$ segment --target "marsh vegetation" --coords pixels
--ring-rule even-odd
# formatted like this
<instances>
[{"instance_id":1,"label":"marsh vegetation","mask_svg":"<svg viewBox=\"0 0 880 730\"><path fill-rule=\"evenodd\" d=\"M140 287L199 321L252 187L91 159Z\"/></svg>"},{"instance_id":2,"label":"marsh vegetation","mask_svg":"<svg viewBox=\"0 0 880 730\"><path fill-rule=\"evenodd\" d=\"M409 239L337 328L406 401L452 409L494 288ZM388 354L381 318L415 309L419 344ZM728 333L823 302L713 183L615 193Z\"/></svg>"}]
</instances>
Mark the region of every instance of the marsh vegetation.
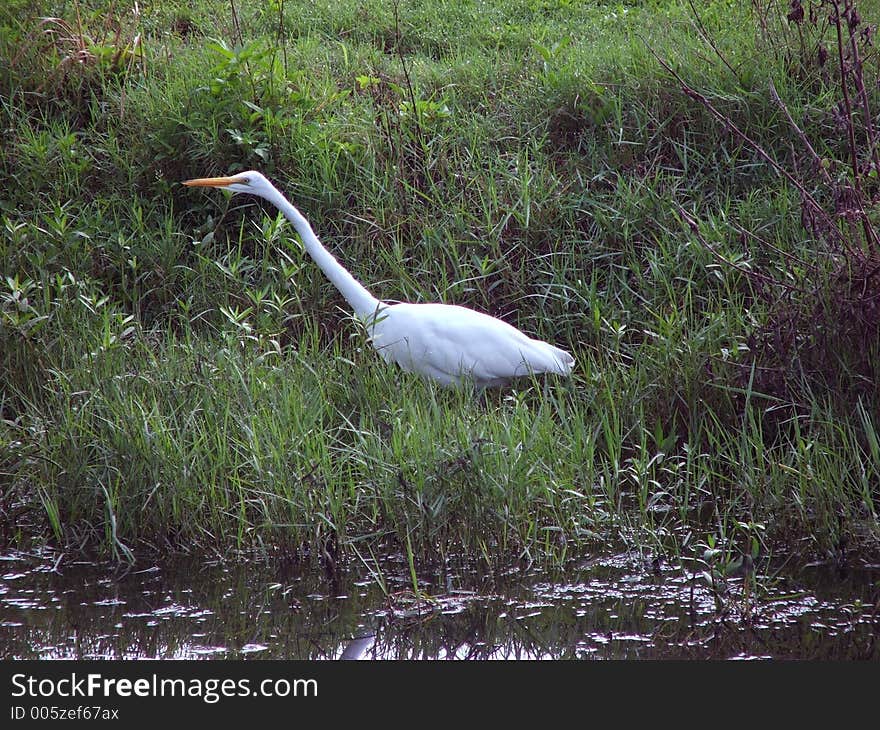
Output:
<instances>
[{"instance_id":1,"label":"marsh vegetation","mask_svg":"<svg viewBox=\"0 0 880 730\"><path fill-rule=\"evenodd\" d=\"M876 3L844 0L580 3L540 0L486 2L165 2L148 6L95 0L8 2L0 13L0 543L17 549L48 543L65 552L128 561L147 555L255 551L335 565L391 552L418 562L464 556L495 566L521 561L553 566L607 541L686 563L721 579L778 553L841 563L872 560L880 552L877 345L880 262L874 206L878 193ZM271 205L185 189L182 179L260 168L307 215L322 240L358 278L385 299L452 302L490 313L575 354L572 378L528 379L480 398L469 388L445 391L377 359L341 300Z\"/></svg>"}]
</instances>

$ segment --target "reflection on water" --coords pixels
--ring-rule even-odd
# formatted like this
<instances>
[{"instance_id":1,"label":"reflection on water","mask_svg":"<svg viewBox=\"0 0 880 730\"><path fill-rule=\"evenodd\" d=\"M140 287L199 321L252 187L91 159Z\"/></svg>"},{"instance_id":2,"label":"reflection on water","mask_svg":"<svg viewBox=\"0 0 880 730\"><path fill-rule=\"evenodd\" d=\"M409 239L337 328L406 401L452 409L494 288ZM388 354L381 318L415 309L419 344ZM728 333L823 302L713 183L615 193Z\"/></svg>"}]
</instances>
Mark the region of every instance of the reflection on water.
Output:
<instances>
[{"instance_id":1,"label":"reflection on water","mask_svg":"<svg viewBox=\"0 0 880 730\"><path fill-rule=\"evenodd\" d=\"M391 562L381 568L386 594L373 576L351 574L329 579L320 571L301 571L259 561L236 565L189 562L125 571L111 566L58 562L56 555L0 555L0 658L214 658L347 659L449 658L464 659L559 658L880 658L879 568L848 575L801 571L797 580L760 581L761 589L747 592L742 581L729 581L727 593L716 594L700 579L670 567L647 566L626 553L598 556L560 576L534 571L488 575L467 569L446 569L423 575L419 595L414 593L406 566Z\"/></svg>"}]
</instances>

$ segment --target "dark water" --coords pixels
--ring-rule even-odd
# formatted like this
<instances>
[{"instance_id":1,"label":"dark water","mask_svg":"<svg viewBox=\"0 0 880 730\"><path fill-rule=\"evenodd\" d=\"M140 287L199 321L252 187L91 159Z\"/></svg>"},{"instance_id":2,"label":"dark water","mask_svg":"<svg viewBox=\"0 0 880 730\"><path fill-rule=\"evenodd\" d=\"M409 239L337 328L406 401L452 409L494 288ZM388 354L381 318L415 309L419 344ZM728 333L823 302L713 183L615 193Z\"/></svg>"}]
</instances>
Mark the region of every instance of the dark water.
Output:
<instances>
[{"instance_id":1,"label":"dark water","mask_svg":"<svg viewBox=\"0 0 880 730\"><path fill-rule=\"evenodd\" d=\"M144 658L383 659L414 658L458 659L573 658L766 658L880 659L880 566L847 573L808 567L785 579L729 580L713 589L704 578L671 566L647 564L628 553L597 555L560 575L531 570L489 574L466 568L424 571L416 596L406 565L392 561L372 570L328 578L321 570L300 571L274 563L213 564L192 560L124 571L119 567L61 562L51 553L0 555L0 658Z\"/></svg>"}]
</instances>

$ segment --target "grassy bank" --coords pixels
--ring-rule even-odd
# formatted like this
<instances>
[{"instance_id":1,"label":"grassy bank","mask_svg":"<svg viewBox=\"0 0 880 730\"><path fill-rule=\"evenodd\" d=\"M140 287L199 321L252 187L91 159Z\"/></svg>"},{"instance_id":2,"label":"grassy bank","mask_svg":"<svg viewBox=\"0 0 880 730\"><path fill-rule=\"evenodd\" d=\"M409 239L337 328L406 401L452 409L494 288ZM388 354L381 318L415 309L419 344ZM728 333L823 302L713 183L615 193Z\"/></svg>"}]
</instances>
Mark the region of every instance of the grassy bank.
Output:
<instances>
[{"instance_id":1,"label":"grassy bank","mask_svg":"<svg viewBox=\"0 0 880 730\"><path fill-rule=\"evenodd\" d=\"M334 560L391 548L422 558L469 554L496 564L523 558L558 561L594 543L622 539L651 551L719 563L779 551L839 560L877 555L880 459L871 276L843 276L873 259L869 227L838 194L843 182L863 182L862 203L875 194L870 145L857 145L863 170L847 173L851 152L833 57L817 62L819 45L835 53L834 26L801 24L784 3L708 3L697 18L687 2L597 3L537 2L451 3L377 3L170 3L135 9L95 2L13 3L1 19L0 96L3 125L0 254L0 536L7 546L41 542L128 559L154 551L229 551L254 547ZM186 190L181 179L260 168L303 210L327 246L379 297L456 302L488 312L573 352L578 362L571 381L526 381L481 399L467 390L447 392L382 364L347 313L343 302L272 209L254 200ZM805 192L823 206L844 243L810 220ZM813 170L799 128L822 160ZM876 3L862 3L863 24L878 16ZM848 122L863 132L856 94ZM876 59L868 51L863 74L876 80ZM797 130L768 91L772 80ZM703 99L688 93L655 54Z\"/></svg>"}]
</instances>

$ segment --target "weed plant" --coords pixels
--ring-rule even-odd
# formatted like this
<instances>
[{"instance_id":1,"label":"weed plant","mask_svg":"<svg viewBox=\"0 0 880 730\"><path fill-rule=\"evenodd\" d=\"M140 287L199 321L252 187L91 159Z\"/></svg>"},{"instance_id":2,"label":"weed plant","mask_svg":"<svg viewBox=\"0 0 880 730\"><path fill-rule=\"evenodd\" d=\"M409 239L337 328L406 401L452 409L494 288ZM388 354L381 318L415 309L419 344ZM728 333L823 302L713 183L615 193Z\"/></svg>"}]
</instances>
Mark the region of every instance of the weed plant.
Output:
<instances>
[{"instance_id":1,"label":"weed plant","mask_svg":"<svg viewBox=\"0 0 880 730\"><path fill-rule=\"evenodd\" d=\"M477 3L171 1L146 7L102 0L7 2L0 13L0 267L0 542L11 547L49 541L63 549L129 560L148 553L268 551L326 562L396 550L421 561L473 556L495 566L521 560L559 563L588 548L619 541L653 555L691 559L719 575L775 553L863 561L878 553L877 276L877 55L874 46L875 2L809 1L584 3L517 0ZM497 392L447 391L384 365L276 211L256 200L186 190L181 179L259 168L285 191L354 275L385 299L455 302L485 311L574 352L578 364L570 381L528 379Z\"/></svg>"}]
</instances>

